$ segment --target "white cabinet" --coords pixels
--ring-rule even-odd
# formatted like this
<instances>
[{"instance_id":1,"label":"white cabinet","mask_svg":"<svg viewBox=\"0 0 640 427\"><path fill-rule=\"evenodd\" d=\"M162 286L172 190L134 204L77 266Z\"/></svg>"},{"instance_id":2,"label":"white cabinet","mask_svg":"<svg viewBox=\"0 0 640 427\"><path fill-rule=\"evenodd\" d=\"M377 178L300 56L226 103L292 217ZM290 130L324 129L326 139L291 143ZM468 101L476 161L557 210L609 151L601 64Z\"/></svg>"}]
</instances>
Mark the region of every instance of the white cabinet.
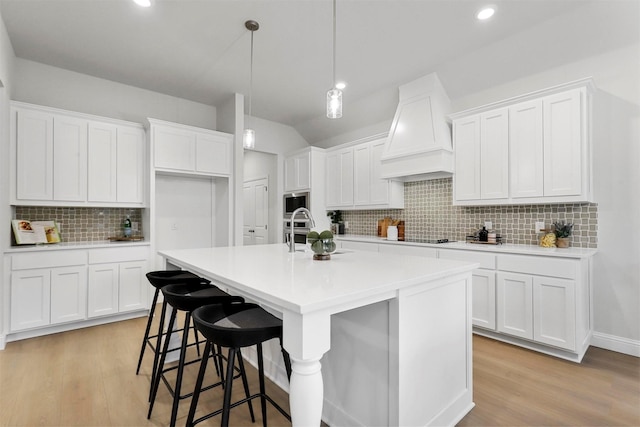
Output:
<instances>
[{"instance_id":1,"label":"white cabinet","mask_svg":"<svg viewBox=\"0 0 640 427\"><path fill-rule=\"evenodd\" d=\"M11 203L19 205L112 206L129 206L140 207L144 206L145 168L146 164L145 136L143 126L135 124L16 102L12 102L12 158L16 161L11 163Z\"/></svg>"},{"instance_id":2,"label":"white cabinet","mask_svg":"<svg viewBox=\"0 0 640 427\"><path fill-rule=\"evenodd\" d=\"M89 122L89 152L88 156L89 172L89 183L88 198L89 202L111 202L140 204L144 203L145 151L145 138L143 129L136 127L118 126L96 122Z\"/></svg>"},{"instance_id":3,"label":"white cabinet","mask_svg":"<svg viewBox=\"0 0 640 427\"><path fill-rule=\"evenodd\" d=\"M147 301L148 284L145 277L148 267L146 257L147 248L141 247L139 248L127 248L123 250L111 249L100 249L89 252L88 318L97 317L147 308Z\"/></svg>"},{"instance_id":4,"label":"white cabinet","mask_svg":"<svg viewBox=\"0 0 640 427\"><path fill-rule=\"evenodd\" d=\"M285 192L292 192L310 189L311 183L311 151L307 150L303 152L289 155L285 158Z\"/></svg>"},{"instance_id":5,"label":"white cabinet","mask_svg":"<svg viewBox=\"0 0 640 427\"><path fill-rule=\"evenodd\" d=\"M327 209L342 209L353 206L354 194L353 155L353 148L349 147L327 152L326 161L326 195Z\"/></svg>"},{"instance_id":6,"label":"white cabinet","mask_svg":"<svg viewBox=\"0 0 640 427\"><path fill-rule=\"evenodd\" d=\"M386 138L378 138L373 140L330 150L327 153L327 169L326 173L327 191L327 209L369 209L404 208L404 184L400 181L385 179L381 178L381 159L385 146Z\"/></svg>"},{"instance_id":7,"label":"white cabinet","mask_svg":"<svg viewBox=\"0 0 640 427\"><path fill-rule=\"evenodd\" d=\"M402 255L421 256L431 258L437 258L437 251L435 248L418 246L409 246L405 243L391 244L386 244L382 243L378 245L378 252L382 253L386 253Z\"/></svg>"},{"instance_id":8,"label":"white cabinet","mask_svg":"<svg viewBox=\"0 0 640 427\"><path fill-rule=\"evenodd\" d=\"M499 332L527 339L533 339L533 278L529 275L499 272L497 276L497 307L498 311L497 320L497 329Z\"/></svg>"},{"instance_id":9,"label":"white cabinet","mask_svg":"<svg viewBox=\"0 0 640 427\"><path fill-rule=\"evenodd\" d=\"M66 255L49 253L43 254L17 254L11 256L10 303L10 331L14 332L63 323L86 319L86 299L87 279L86 254L81 251L69 251Z\"/></svg>"},{"instance_id":10,"label":"white cabinet","mask_svg":"<svg viewBox=\"0 0 640 427\"><path fill-rule=\"evenodd\" d=\"M167 122L154 119L149 119L151 126L151 136L154 166L157 171L162 171L206 175L230 175L232 171L233 135L215 131Z\"/></svg>"},{"instance_id":11,"label":"white cabinet","mask_svg":"<svg viewBox=\"0 0 640 427\"><path fill-rule=\"evenodd\" d=\"M534 323L533 328L535 341L571 350L576 349L576 298L575 281L548 277L533 277L533 315Z\"/></svg>"},{"instance_id":12,"label":"white cabinet","mask_svg":"<svg viewBox=\"0 0 640 427\"><path fill-rule=\"evenodd\" d=\"M496 205L500 204L592 202L589 110L593 84L590 78L525 95L452 115L456 169L454 177L454 205Z\"/></svg>"},{"instance_id":13,"label":"white cabinet","mask_svg":"<svg viewBox=\"0 0 640 427\"><path fill-rule=\"evenodd\" d=\"M360 251L379 252L379 245L376 243L353 241L340 240L339 243L341 249L356 250Z\"/></svg>"}]
</instances>

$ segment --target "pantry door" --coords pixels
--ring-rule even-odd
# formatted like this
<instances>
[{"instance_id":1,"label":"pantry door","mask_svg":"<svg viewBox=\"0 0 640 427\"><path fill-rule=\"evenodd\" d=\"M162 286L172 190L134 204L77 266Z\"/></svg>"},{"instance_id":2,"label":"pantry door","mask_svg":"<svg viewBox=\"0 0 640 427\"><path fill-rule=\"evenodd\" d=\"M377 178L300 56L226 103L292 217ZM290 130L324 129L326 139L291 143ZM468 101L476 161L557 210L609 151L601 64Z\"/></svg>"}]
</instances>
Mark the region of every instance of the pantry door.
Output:
<instances>
[{"instance_id":1,"label":"pantry door","mask_svg":"<svg viewBox=\"0 0 640 427\"><path fill-rule=\"evenodd\" d=\"M261 178L253 180L246 181L243 186L244 210L243 233L243 244L248 245L265 244L269 243L267 225L269 220L268 215L268 203L269 197L268 178Z\"/></svg>"}]
</instances>

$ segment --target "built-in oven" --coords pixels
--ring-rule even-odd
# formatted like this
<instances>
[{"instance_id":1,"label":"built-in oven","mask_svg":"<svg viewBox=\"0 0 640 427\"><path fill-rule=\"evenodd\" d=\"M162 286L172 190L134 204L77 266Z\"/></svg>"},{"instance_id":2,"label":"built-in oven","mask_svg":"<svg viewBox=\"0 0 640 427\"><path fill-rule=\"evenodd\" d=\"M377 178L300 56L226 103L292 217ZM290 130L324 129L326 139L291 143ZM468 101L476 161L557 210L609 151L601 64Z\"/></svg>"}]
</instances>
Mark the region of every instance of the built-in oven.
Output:
<instances>
[{"instance_id":1,"label":"built-in oven","mask_svg":"<svg viewBox=\"0 0 640 427\"><path fill-rule=\"evenodd\" d=\"M306 239L307 235L310 230L308 221L303 220L301 221L294 221L294 239L295 243L300 244L306 244ZM288 243L290 239L291 227L291 223L290 218L285 218L283 224L283 242Z\"/></svg>"},{"instance_id":2,"label":"built-in oven","mask_svg":"<svg viewBox=\"0 0 640 427\"><path fill-rule=\"evenodd\" d=\"M290 218L293 212L298 208L303 207L310 210L310 197L309 192L297 192L293 193L285 193L283 197L283 213L285 220Z\"/></svg>"}]
</instances>

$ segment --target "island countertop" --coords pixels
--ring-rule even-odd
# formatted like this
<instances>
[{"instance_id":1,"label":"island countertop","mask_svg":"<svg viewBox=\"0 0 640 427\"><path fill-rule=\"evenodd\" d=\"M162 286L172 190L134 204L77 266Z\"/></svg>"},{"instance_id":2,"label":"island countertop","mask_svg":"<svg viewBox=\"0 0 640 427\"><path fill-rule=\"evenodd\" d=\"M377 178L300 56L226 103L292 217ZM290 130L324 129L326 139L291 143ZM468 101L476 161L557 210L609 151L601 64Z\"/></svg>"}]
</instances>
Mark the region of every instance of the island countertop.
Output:
<instances>
[{"instance_id":1,"label":"island countertop","mask_svg":"<svg viewBox=\"0 0 640 427\"><path fill-rule=\"evenodd\" d=\"M207 278L230 293L243 296L279 313L283 322L283 345L292 358L292 372L289 384L289 398L292 423L294 427L320 425L321 417L331 425L378 425L401 426L454 425L473 407L471 297L472 272L479 264L451 260L347 250L334 253L329 261L314 261L311 252L290 252L284 244L168 250L159 251L168 268L182 268ZM332 331L332 317L347 315L353 334L347 340ZM325 401L321 360L330 350L335 357L327 364L329 395ZM358 377L356 366L374 362L363 378ZM347 402L349 396L335 397L344 393L361 395L360 403ZM349 374L341 374L340 363L347 363ZM374 329L376 338L367 340Z\"/></svg>"},{"instance_id":2,"label":"island countertop","mask_svg":"<svg viewBox=\"0 0 640 427\"><path fill-rule=\"evenodd\" d=\"M314 261L310 251L289 252L284 244L264 245L193 249L165 250L158 253L171 262L179 260L182 267L202 275L227 282L232 281L236 289L250 292L252 296L260 298L297 313L305 313L322 309L329 309L347 304L351 301L378 295L385 299L394 298L394 291L430 280L434 280L449 275L471 271L479 265L444 259L426 259L421 257L405 256L399 257L368 252L356 252L349 250L339 250L327 261Z\"/></svg>"}]
</instances>

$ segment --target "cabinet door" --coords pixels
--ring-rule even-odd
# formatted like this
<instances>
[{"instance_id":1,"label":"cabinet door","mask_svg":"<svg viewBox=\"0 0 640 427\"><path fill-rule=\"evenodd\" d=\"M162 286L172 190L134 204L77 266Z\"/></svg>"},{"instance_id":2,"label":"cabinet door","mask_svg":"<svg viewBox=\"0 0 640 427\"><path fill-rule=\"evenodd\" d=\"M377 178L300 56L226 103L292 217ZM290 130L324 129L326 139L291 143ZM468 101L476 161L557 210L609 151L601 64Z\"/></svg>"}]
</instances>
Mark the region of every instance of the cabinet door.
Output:
<instances>
[{"instance_id":1,"label":"cabinet door","mask_svg":"<svg viewBox=\"0 0 640 427\"><path fill-rule=\"evenodd\" d=\"M116 198L118 202L125 203L144 203L145 163L145 137L144 130L139 128L122 126L117 128L116 180Z\"/></svg>"},{"instance_id":2,"label":"cabinet door","mask_svg":"<svg viewBox=\"0 0 640 427\"><path fill-rule=\"evenodd\" d=\"M472 275L472 325L484 328L494 330L496 329L496 272L479 269L475 269Z\"/></svg>"},{"instance_id":3,"label":"cabinet door","mask_svg":"<svg viewBox=\"0 0 640 427\"><path fill-rule=\"evenodd\" d=\"M86 120L62 116L55 116L54 120L53 181L53 198L57 201L85 201L87 197L87 124Z\"/></svg>"},{"instance_id":4,"label":"cabinet door","mask_svg":"<svg viewBox=\"0 0 640 427\"><path fill-rule=\"evenodd\" d=\"M539 99L518 104L509 108L509 158L510 192L512 198L539 197L543 196L543 186L544 182L543 167L543 127L542 100Z\"/></svg>"},{"instance_id":5,"label":"cabinet door","mask_svg":"<svg viewBox=\"0 0 640 427\"><path fill-rule=\"evenodd\" d=\"M22 110L17 110L16 119L16 161L17 181L16 198L20 200L53 200L53 115L36 111Z\"/></svg>"},{"instance_id":6,"label":"cabinet door","mask_svg":"<svg viewBox=\"0 0 640 427\"><path fill-rule=\"evenodd\" d=\"M326 200L327 208L330 209L335 207L339 207L340 191L340 185L341 185L339 177L340 166L338 152L335 151L327 153L326 160L326 174L325 178L326 194L325 196Z\"/></svg>"},{"instance_id":7,"label":"cabinet door","mask_svg":"<svg viewBox=\"0 0 640 427\"><path fill-rule=\"evenodd\" d=\"M291 156L285 159L285 191L296 191L310 188L311 160L310 155L310 151L309 151Z\"/></svg>"},{"instance_id":8,"label":"cabinet door","mask_svg":"<svg viewBox=\"0 0 640 427\"><path fill-rule=\"evenodd\" d=\"M187 171L194 171L196 166L195 155L196 134L185 130L175 129L168 127L155 126L153 129L154 161L155 168L160 168Z\"/></svg>"},{"instance_id":9,"label":"cabinet door","mask_svg":"<svg viewBox=\"0 0 640 427\"><path fill-rule=\"evenodd\" d=\"M370 145L370 187L369 191L370 197L370 204L387 204L390 202L389 197L389 180L381 177L382 168L381 167L381 157L384 151L385 145L385 138L378 141L373 141Z\"/></svg>"},{"instance_id":10,"label":"cabinet door","mask_svg":"<svg viewBox=\"0 0 640 427\"><path fill-rule=\"evenodd\" d=\"M353 167L354 163L353 156L353 149L349 148L350 149L342 150L338 153L339 163L339 180L340 184L339 189L339 206L349 206L353 205L354 199L354 171Z\"/></svg>"},{"instance_id":11,"label":"cabinet door","mask_svg":"<svg viewBox=\"0 0 640 427\"><path fill-rule=\"evenodd\" d=\"M79 266L75 267L67 267L55 268L51 270L51 299L50 314L51 324L57 324L72 321L83 320L86 318L87 294L87 270L86 266Z\"/></svg>"},{"instance_id":12,"label":"cabinet door","mask_svg":"<svg viewBox=\"0 0 640 427\"><path fill-rule=\"evenodd\" d=\"M204 173L219 174L227 175L231 173L231 153L232 141L229 137L205 134L198 134L196 138L196 171Z\"/></svg>"},{"instance_id":13,"label":"cabinet door","mask_svg":"<svg viewBox=\"0 0 640 427\"><path fill-rule=\"evenodd\" d=\"M454 190L454 200L479 200L481 196L480 189L480 165L480 116L473 116L454 121L454 147L455 159Z\"/></svg>"},{"instance_id":14,"label":"cabinet door","mask_svg":"<svg viewBox=\"0 0 640 427\"><path fill-rule=\"evenodd\" d=\"M88 143L88 202L117 202L117 179L116 175L117 167L117 133L116 126L108 124L96 122L89 122Z\"/></svg>"},{"instance_id":15,"label":"cabinet door","mask_svg":"<svg viewBox=\"0 0 640 427\"><path fill-rule=\"evenodd\" d=\"M364 144L354 147L353 156L353 180L354 184L353 193L353 201L354 205L365 205L370 204L371 165L370 154L370 146L366 144Z\"/></svg>"},{"instance_id":16,"label":"cabinet door","mask_svg":"<svg viewBox=\"0 0 640 427\"><path fill-rule=\"evenodd\" d=\"M109 264L105 264L89 265L88 296L88 301L87 314L89 318L118 313L118 291L119 271L117 262Z\"/></svg>"},{"instance_id":17,"label":"cabinet door","mask_svg":"<svg viewBox=\"0 0 640 427\"><path fill-rule=\"evenodd\" d=\"M505 199L509 197L508 184L509 180L508 171L509 167L508 163L509 159L508 134L508 109L500 109L481 114L480 123L481 136L480 141L481 150L480 159L481 179L480 177L481 190L481 199Z\"/></svg>"},{"instance_id":18,"label":"cabinet door","mask_svg":"<svg viewBox=\"0 0 640 427\"><path fill-rule=\"evenodd\" d=\"M576 349L576 309L575 282L571 280L533 276L533 320L534 340L539 342L573 351Z\"/></svg>"},{"instance_id":19,"label":"cabinet door","mask_svg":"<svg viewBox=\"0 0 640 427\"><path fill-rule=\"evenodd\" d=\"M147 264L143 261L122 262L119 266L119 295L118 302L119 312L124 312L143 309L147 309L147 290L145 273L147 272Z\"/></svg>"},{"instance_id":20,"label":"cabinet door","mask_svg":"<svg viewBox=\"0 0 640 427\"><path fill-rule=\"evenodd\" d=\"M497 330L503 333L527 339L533 339L533 328L532 277L527 275L511 273L498 272L497 277Z\"/></svg>"},{"instance_id":21,"label":"cabinet door","mask_svg":"<svg viewBox=\"0 0 640 427\"><path fill-rule=\"evenodd\" d=\"M35 269L29 270L15 271L11 273L11 291L10 328L12 332L49 325L50 321L50 269Z\"/></svg>"},{"instance_id":22,"label":"cabinet door","mask_svg":"<svg viewBox=\"0 0 640 427\"><path fill-rule=\"evenodd\" d=\"M544 136L544 196L565 196L580 195L582 191L583 170L582 165L584 155L582 145L583 137L581 117L584 89L576 89L571 91L549 96L543 98Z\"/></svg>"}]
</instances>

